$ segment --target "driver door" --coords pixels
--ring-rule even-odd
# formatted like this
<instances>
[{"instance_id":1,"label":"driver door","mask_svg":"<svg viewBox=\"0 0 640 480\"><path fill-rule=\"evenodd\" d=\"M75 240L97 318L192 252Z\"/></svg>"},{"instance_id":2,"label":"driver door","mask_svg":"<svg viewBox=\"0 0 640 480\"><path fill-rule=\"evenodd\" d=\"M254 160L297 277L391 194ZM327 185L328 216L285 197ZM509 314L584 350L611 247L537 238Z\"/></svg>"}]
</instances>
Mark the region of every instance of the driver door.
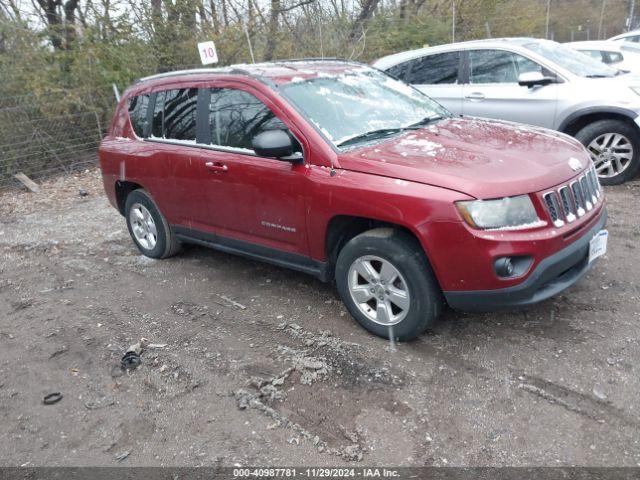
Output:
<instances>
[{"instance_id":1,"label":"driver door","mask_svg":"<svg viewBox=\"0 0 640 480\"><path fill-rule=\"evenodd\" d=\"M463 115L468 116L475 116L506 120L549 128L554 128L557 105L558 84L540 85L529 88L518 84L519 75L526 72L539 71L546 75L554 75L536 63L521 55L506 51L505 50L472 50L468 52L468 79L463 86Z\"/></svg>"},{"instance_id":2,"label":"driver door","mask_svg":"<svg viewBox=\"0 0 640 480\"><path fill-rule=\"evenodd\" d=\"M302 162L295 163L257 156L251 147L252 138L262 131L275 129L290 130L258 96L261 93L225 86L208 90L209 148L203 150L201 161L205 172L202 180L209 216L209 224L218 237L265 246L307 255L305 220L305 206L307 186L307 170ZM294 140L301 151L302 147Z\"/></svg>"}]
</instances>

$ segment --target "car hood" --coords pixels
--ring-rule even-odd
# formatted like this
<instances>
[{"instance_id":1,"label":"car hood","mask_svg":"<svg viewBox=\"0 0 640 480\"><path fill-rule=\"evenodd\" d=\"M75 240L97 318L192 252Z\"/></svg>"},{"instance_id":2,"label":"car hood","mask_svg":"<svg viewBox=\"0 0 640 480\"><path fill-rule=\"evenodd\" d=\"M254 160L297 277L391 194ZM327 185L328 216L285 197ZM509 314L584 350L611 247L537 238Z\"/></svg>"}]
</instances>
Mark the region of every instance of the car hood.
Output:
<instances>
[{"instance_id":1,"label":"car hood","mask_svg":"<svg viewBox=\"0 0 640 480\"><path fill-rule=\"evenodd\" d=\"M339 156L340 168L374 174L432 185L462 192L477 198L496 198L540 191L564 182L578 174L569 165L569 158L579 159L584 169L589 165L590 159L584 147L577 141L565 135L550 130L507 122L466 117L446 119L419 130L413 130L380 142L342 152Z\"/></svg>"}]
</instances>

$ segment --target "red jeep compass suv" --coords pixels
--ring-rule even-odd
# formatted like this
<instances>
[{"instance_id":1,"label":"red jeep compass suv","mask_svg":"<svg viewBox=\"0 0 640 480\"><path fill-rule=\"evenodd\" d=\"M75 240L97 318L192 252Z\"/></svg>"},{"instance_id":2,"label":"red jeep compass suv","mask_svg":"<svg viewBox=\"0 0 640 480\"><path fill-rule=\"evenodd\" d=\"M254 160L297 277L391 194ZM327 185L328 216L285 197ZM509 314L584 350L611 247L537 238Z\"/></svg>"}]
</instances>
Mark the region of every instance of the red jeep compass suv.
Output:
<instances>
[{"instance_id":1,"label":"red jeep compass suv","mask_svg":"<svg viewBox=\"0 0 640 480\"><path fill-rule=\"evenodd\" d=\"M161 259L177 253L181 243L195 243L306 272L327 281L334 280L348 310L362 326L377 335L407 340L419 334L437 318L445 301L453 308L476 310L521 307L546 299L576 282L606 249L604 198L588 154L579 142L557 132L495 121L455 117L419 91L372 68L351 62L308 60L167 73L140 80L125 92L99 151L105 189L112 204L125 216L133 241L144 255Z\"/></svg>"}]
</instances>

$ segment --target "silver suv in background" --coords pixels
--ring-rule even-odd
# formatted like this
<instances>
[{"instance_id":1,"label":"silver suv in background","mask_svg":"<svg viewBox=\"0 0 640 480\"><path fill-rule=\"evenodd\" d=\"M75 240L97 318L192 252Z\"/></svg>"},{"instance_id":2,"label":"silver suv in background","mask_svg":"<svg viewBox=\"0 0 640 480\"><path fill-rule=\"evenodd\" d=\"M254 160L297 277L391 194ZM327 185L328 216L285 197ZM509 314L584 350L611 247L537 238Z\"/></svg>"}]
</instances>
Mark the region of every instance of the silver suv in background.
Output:
<instances>
[{"instance_id":1,"label":"silver suv in background","mask_svg":"<svg viewBox=\"0 0 640 480\"><path fill-rule=\"evenodd\" d=\"M570 48L552 41L529 38L509 38L465 42L420 49L388 56L374 62L374 66L417 87L455 113L467 116L488 117L554 129L575 137L587 147L603 184L619 184L633 177L640 169L640 78L614 69Z\"/></svg>"}]
</instances>

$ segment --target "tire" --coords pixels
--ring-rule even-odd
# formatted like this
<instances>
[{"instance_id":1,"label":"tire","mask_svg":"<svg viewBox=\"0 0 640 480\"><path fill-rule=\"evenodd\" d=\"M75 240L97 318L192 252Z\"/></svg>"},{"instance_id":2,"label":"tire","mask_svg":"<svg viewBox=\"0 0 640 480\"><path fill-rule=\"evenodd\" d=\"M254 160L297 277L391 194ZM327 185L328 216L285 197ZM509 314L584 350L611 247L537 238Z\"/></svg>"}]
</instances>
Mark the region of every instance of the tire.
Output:
<instances>
[{"instance_id":1,"label":"tire","mask_svg":"<svg viewBox=\"0 0 640 480\"><path fill-rule=\"evenodd\" d=\"M125 205L125 216L129 232L133 241L142 254L150 258L161 259L173 256L180 250L181 246L173 234L166 220L154 202L146 191L139 189L131 192L127 197Z\"/></svg>"},{"instance_id":2,"label":"tire","mask_svg":"<svg viewBox=\"0 0 640 480\"><path fill-rule=\"evenodd\" d=\"M400 341L407 341L415 338L432 325L440 314L444 302L442 294L425 254L417 241L407 233L390 228L377 228L358 235L349 241L340 251L336 262L335 279L340 296L351 314L361 326L373 334L385 338L390 338L389 323L394 323L391 328L393 337ZM360 272L371 272L372 267L378 278L371 274L367 280ZM389 269L388 265L395 269L396 275ZM356 302L355 297L364 302ZM379 313L380 304L384 305ZM365 301L368 295L372 299ZM408 292L408 297L401 295ZM390 277L396 280L389 282Z\"/></svg>"},{"instance_id":3,"label":"tire","mask_svg":"<svg viewBox=\"0 0 640 480\"><path fill-rule=\"evenodd\" d=\"M576 137L588 150L599 174L600 183L604 185L615 185L623 183L633 178L640 169L640 133L632 125L620 120L609 119L597 121L586 126L577 133ZM631 159L622 158L617 161L612 158L614 153ZM608 161L611 167L597 168ZM611 146L619 146L613 150Z\"/></svg>"}]
</instances>

